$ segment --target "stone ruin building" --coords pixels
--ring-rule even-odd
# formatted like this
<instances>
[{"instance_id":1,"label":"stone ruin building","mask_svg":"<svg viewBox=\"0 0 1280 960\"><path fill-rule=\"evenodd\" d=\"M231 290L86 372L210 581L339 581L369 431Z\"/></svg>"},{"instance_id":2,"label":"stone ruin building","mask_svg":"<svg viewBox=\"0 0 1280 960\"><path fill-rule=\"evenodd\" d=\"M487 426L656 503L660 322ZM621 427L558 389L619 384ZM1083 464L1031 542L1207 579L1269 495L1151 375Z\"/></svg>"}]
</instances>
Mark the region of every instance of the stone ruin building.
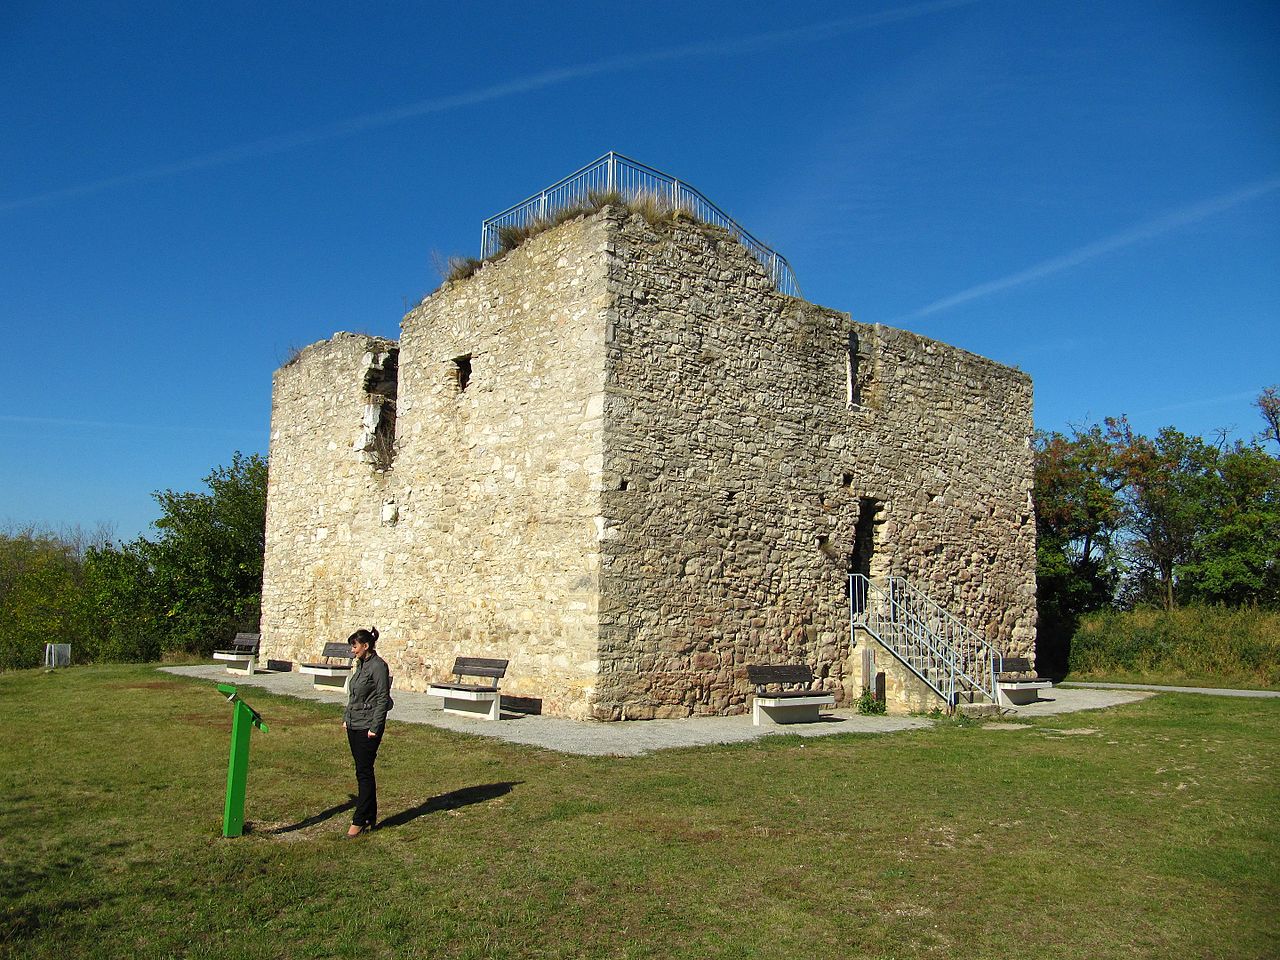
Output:
<instances>
[{"instance_id":1,"label":"stone ruin building","mask_svg":"<svg viewBox=\"0 0 1280 960\"><path fill-rule=\"evenodd\" d=\"M403 317L399 341L343 332L303 350L274 374L261 632L263 656L300 662L359 627L376 623L398 689L422 690L460 655L509 658L503 692L558 716L615 720L745 712L751 693L746 664L804 662L846 706L883 672L891 710L945 705L951 692L881 626L868 630L867 607L901 584L941 605L919 620L950 616L990 651L1034 659L1035 618L1030 379L1017 370L902 330L869 324L778 291L770 267L729 232L686 217L648 218L616 202L544 230L462 279L450 280Z\"/></svg>"}]
</instances>

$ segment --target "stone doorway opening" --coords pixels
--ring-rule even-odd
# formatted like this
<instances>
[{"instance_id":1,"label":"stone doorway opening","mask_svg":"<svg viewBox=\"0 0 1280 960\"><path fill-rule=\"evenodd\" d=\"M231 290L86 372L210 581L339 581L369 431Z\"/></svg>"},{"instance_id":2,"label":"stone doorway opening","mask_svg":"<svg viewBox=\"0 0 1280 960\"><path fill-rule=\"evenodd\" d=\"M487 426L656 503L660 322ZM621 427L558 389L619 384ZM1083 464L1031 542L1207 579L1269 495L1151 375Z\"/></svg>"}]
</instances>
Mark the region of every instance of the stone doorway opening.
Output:
<instances>
[{"instance_id":1,"label":"stone doorway opening","mask_svg":"<svg viewBox=\"0 0 1280 960\"><path fill-rule=\"evenodd\" d=\"M859 502L859 510L854 532L853 548L848 557L846 583L846 593L849 589L849 576L857 573L870 579L876 547L876 532L877 518L884 506L883 501L868 497L860 497ZM851 598L851 603L857 605L861 599L855 593ZM861 613L860 609L854 609L853 613Z\"/></svg>"}]
</instances>

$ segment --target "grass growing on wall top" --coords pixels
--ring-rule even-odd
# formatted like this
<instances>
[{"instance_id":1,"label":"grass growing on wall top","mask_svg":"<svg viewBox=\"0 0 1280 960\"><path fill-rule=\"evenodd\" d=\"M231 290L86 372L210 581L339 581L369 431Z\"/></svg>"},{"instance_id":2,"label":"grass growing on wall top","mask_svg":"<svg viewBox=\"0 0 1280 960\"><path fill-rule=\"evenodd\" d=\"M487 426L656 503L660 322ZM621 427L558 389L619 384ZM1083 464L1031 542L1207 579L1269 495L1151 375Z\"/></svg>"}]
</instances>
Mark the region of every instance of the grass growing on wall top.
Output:
<instances>
[{"instance_id":1,"label":"grass growing on wall top","mask_svg":"<svg viewBox=\"0 0 1280 960\"><path fill-rule=\"evenodd\" d=\"M11 957L141 957L760 958L776 956L1038 958L1267 955L1277 940L1280 702L1175 696L1003 730L955 725L882 736L792 737L623 759L575 757L392 721L379 761L380 813L391 825L353 843L344 839L353 775L337 707L251 692L271 731L253 736L247 810L251 833L236 841L219 838L231 708L212 686L135 666L0 675L0 710L10 733L0 746L0 955Z\"/></svg>"},{"instance_id":2,"label":"grass growing on wall top","mask_svg":"<svg viewBox=\"0 0 1280 960\"><path fill-rule=\"evenodd\" d=\"M626 199L617 191L590 191L585 201L566 207L547 217L534 219L523 225L507 225L498 229L499 250L486 259L454 256L447 259L444 282L464 279L471 276L486 263L501 259L529 239L568 221L596 213L608 206L616 207L625 213L639 214L651 227L656 228L679 221L703 223L688 211L672 204L670 198L660 194L647 192L638 194Z\"/></svg>"},{"instance_id":3,"label":"grass growing on wall top","mask_svg":"<svg viewBox=\"0 0 1280 960\"><path fill-rule=\"evenodd\" d=\"M1151 609L1099 612L1085 615L1072 639L1070 680L1094 679L1250 688L1280 688L1280 612L1248 608L1190 606L1167 611Z\"/></svg>"}]
</instances>

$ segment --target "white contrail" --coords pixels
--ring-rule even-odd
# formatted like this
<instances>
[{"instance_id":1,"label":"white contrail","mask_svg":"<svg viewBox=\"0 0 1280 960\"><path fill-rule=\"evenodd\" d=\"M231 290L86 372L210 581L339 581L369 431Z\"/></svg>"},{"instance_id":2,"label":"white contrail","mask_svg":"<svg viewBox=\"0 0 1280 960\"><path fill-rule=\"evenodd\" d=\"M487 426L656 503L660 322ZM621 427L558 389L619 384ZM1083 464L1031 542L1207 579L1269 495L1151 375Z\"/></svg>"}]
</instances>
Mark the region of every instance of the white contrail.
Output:
<instances>
[{"instance_id":1,"label":"white contrail","mask_svg":"<svg viewBox=\"0 0 1280 960\"><path fill-rule=\"evenodd\" d=\"M592 76L625 71L658 62L704 56L719 56L746 53L790 42L873 28L976 3L981 0L934 0L872 14L835 19L809 25L726 40L700 42L556 69L453 95L411 103L314 128L282 134L115 176L61 188L53 191L0 202L0 213L104 191L113 188L284 152L416 118L501 99Z\"/></svg>"},{"instance_id":2,"label":"white contrail","mask_svg":"<svg viewBox=\"0 0 1280 960\"><path fill-rule=\"evenodd\" d=\"M1002 278L973 286L927 305L898 319L903 320L918 319L982 297L1039 280L1123 248L1157 237L1257 198L1280 188L1280 175L1245 187L1231 193L1212 198L1174 211L1111 236L1092 242L1063 255L1042 261L1030 267Z\"/></svg>"},{"instance_id":3,"label":"white contrail","mask_svg":"<svg viewBox=\"0 0 1280 960\"><path fill-rule=\"evenodd\" d=\"M1263 391L1263 387L1254 390L1239 392L1211 397L1206 397L1138 411L1134 415L1147 415L1212 406L1222 403L1256 399Z\"/></svg>"},{"instance_id":4,"label":"white contrail","mask_svg":"<svg viewBox=\"0 0 1280 960\"><path fill-rule=\"evenodd\" d=\"M0 415L0 423L8 423L64 427L86 427L96 429L118 429L148 432L162 431L168 433L176 432L205 433L241 436L252 434L266 435L266 431L262 429L234 428L168 424L164 425L62 418L35 417L11 415Z\"/></svg>"}]
</instances>

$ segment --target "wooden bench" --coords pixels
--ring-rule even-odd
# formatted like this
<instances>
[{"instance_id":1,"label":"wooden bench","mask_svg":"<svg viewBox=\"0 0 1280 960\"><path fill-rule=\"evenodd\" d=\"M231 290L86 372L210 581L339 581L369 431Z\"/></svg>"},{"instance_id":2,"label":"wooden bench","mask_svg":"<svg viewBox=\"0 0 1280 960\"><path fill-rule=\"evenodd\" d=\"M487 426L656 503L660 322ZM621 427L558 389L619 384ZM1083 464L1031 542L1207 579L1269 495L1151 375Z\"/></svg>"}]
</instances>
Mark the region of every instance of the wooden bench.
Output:
<instances>
[{"instance_id":1,"label":"wooden bench","mask_svg":"<svg viewBox=\"0 0 1280 960\"><path fill-rule=\"evenodd\" d=\"M227 672L235 674L253 675L259 650L261 635L256 633L236 633L229 649L214 650L213 659L227 662Z\"/></svg>"},{"instance_id":2,"label":"wooden bench","mask_svg":"<svg viewBox=\"0 0 1280 960\"><path fill-rule=\"evenodd\" d=\"M320 662L301 664L298 672L313 676L313 688L318 690L347 692L352 672L352 654L349 644L341 642L329 642L324 645Z\"/></svg>"},{"instance_id":3,"label":"wooden bench","mask_svg":"<svg viewBox=\"0 0 1280 960\"><path fill-rule=\"evenodd\" d=\"M747 678L756 688L752 706L752 725L774 725L816 721L820 719L820 707L835 705L834 695L815 688L812 670L805 664L782 665L747 665ZM766 688L776 686L780 688L769 693Z\"/></svg>"},{"instance_id":4,"label":"wooden bench","mask_svg":"<svg viewBox=\"0 0 1280 960\"><path fill-rule=\"evenodd\" d=\"M433 683L427 690L428 695L444 698L443 711L452 713L495 720L500 720L500 697L498 681L503 678L509 661L504 659L469 657L456 657L452 670L454 683ZM475 683L463 682L465 677L488 678L488 683Z\"/></svg>"},{"instance_id":5,"label":"wooden bench","mask_svg":"<svg viewBox=\"0 0 1280 960\"><path fill-rule=\"evenodd\" d=\"M1052 683L1046 680L1004 679L996 678L1000 696L1000 706L1009 707L1028 704L1040 699L1038 691L1052 687ZM1034 665L1030 659L1018 657L1006 657L1002 660L1000 677L1016 674L1034 672Z\"/></svg>"}]
</instances>

